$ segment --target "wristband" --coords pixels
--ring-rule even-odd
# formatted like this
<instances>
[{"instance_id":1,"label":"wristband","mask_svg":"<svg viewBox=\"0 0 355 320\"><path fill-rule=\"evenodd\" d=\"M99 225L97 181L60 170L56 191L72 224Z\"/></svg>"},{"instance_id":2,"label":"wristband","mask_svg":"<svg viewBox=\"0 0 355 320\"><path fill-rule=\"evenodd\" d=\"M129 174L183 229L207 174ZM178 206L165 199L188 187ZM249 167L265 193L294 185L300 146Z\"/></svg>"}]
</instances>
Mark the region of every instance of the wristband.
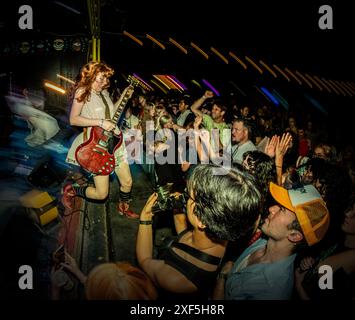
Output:
<instances>
[{"instance_id":1,"label":"wristband","mask_svg":"<svg viewBox=\"0 0 355 320\"><path fill-rule=\"evenodd\" d=\"M153 221L152 220L148 221L143 221L141 220L140 219L139 224L144 225L152 225Z\"/></svg>"}]
</instances>

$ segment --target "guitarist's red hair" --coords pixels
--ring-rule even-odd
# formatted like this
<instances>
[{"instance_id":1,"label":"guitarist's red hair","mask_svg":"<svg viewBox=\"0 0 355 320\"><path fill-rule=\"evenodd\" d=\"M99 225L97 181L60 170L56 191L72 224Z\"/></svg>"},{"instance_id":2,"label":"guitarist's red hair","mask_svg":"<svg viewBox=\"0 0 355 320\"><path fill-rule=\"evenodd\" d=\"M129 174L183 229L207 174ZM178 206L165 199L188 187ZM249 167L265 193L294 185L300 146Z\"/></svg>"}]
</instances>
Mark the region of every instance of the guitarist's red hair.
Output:
<instances>
[{"instance_id":1,"label":"guitarist's red hair","mask_svg":"<svg viewBox=\"0 0 355 320\"><path fill-rule=\"evenodd\" d=\"M74 98L76 92L79 88L83 90L82 94L77 98L78 102L88 101L90 97L92 84L95 80L97 75L100 73L104 73L104 75L108 80L107 85L103 89L108 88L110 84L109 79L114 73L114 70L105 63L103 62L99 62L91 61L82 67L81 71L75 84L72 89L70 96L71 100Z\"/></svg>"}]
</instances>

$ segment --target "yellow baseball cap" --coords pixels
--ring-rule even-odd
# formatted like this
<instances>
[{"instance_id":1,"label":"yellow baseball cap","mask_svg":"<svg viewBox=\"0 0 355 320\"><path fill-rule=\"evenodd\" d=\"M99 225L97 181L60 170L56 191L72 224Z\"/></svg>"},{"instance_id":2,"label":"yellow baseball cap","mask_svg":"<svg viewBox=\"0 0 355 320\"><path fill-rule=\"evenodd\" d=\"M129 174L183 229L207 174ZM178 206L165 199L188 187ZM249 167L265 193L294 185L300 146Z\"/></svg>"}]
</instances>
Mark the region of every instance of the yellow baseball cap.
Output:
<instances>
[{"instance_id":1,"label":"yellow baseball cap","mask_svg":"<svg viewBox=\"0 0 355 320\"><path fill-rule=\"evenodd\" d=\"M286 189L271 182L270 185L270 192L273 198L282 206L295 213L302 230L305 239L309 246L311 246L319 242L325 235L328 229L330 220L329 216L329 212L324 201L316 188L312 185L305 185L295 189Z\"/></svg>"}]
</instances>

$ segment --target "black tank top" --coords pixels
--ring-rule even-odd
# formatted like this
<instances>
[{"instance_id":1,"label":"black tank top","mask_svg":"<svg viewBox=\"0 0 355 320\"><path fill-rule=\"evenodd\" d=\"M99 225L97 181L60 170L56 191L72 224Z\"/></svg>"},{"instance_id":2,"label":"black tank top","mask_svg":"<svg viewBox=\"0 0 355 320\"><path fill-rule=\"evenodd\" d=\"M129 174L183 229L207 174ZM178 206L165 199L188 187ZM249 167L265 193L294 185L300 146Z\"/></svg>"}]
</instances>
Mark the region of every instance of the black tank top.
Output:
<instances>
[{"instance_id":1,"label":"black tank top","mask_svg":"<svg viewBox=\"0 0 355 320\"><path fill-rule=\"evenodd\" d=\"M209 295L214 287L215 281L220 269L222 258L210 255L183 243L178 242L182 236L190 230L186 229L180 233L177 239L172 241L168 246L168 247L161 256L160 259L164 260L167 265L169 265L181 273L197 287L197 292L191 295L195 298L207 299ZM184 259L175 252L172 248L176 248L201 261L218 267L215 271L208 271L203 269ZM163 299L169 299L173 294L165 292L162 296ZM189 294L185 294L180 296L183 297L192 296ZM175 298L179 296L174 294Z\"/></svg>"}]
</instances>

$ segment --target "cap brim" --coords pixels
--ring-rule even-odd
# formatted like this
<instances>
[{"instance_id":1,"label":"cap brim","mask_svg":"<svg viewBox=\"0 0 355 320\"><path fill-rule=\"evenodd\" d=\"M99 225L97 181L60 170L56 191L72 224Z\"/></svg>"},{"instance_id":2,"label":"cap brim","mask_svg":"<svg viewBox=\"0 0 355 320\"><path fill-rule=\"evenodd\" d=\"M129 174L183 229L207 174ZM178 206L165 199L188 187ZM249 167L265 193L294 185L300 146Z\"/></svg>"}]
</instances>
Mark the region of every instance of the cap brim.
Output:
<instances>
[{"instance_id":1,"label":"cap brim","mask_svg":"<svg viewBox=\"0 0 355 320\"><path fill-rule=\"evenodd\" d=\"M295 212L295 209L292 204L289 196L288 193L287 189L284 188L279 186L272 182L271 182L269 187L272 197L280 204L284 207L293 212Z\"/></svg>"}]
</instances>

